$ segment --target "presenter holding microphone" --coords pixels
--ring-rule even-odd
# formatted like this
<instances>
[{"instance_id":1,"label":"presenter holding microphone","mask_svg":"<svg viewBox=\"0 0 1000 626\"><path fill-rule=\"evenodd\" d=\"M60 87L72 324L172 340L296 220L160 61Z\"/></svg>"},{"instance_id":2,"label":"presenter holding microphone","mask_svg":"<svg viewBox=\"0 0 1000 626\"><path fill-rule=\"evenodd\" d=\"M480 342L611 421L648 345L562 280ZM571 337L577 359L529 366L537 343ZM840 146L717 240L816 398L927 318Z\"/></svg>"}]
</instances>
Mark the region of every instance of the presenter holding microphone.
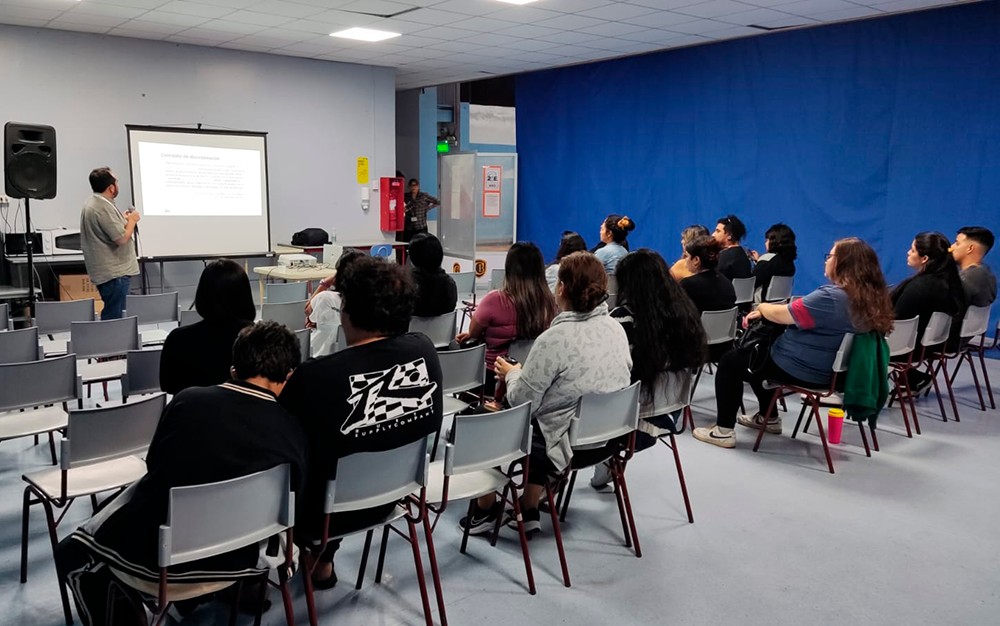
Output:
<instances>
[{"instance_id":1,"label":"presenter holding microphone","mask_svg":"<svg viewBox=\"0 0 1000 626\"><path fill-rule=\"evenodd\" d=\"M139 270L133 238L140 215L132 206L123 215L114 202L119 193L118 179L108 167L94 169L90 174L89 179L93 194L83 205L80 222L80 240L87 272L98 291L104 304L100 320L121 319L131 284L131 277L138 274Z\"/></svg>"}]
</instances>

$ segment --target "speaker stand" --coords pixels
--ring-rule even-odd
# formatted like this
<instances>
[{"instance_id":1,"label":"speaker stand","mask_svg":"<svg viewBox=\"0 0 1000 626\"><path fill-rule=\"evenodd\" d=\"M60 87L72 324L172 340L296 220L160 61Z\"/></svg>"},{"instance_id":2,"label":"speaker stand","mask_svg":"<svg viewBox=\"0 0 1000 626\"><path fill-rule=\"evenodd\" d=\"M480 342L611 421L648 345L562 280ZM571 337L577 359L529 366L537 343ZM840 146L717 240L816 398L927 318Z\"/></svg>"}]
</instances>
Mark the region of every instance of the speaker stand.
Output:
<instances>
[{"instance_id":1,"label":"speaker stand","mask_svg":"<svg viewBox=\"0 0 1000 626\"><path fill-rule=\"evenodd\" d=\"M33 229L30 211L30 199L25 196L24 201L27 237L27 263L28 285L28 297L31 316L35 315L34 304L35 306L34 280L33 255L33 245L34 241L32 235Z\"/></svg>"}]
</instances>

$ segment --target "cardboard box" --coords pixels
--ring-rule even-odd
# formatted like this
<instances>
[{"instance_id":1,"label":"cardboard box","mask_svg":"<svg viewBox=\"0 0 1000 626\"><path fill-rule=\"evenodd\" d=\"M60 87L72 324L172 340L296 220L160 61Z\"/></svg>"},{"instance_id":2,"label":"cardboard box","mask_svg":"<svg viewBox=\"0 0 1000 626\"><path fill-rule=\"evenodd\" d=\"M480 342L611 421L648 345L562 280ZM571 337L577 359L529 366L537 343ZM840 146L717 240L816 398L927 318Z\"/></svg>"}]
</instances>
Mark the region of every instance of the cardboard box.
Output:
<instances>
[{"instance_id":1,"label":"cardboard box","mask_svg":"<svg viewBox=\"0 0 1000 626\"><path fill-rule=\"evenodd\" d=\"M60 301L74 300L93 298L95 301L95 312L100 313L104 307L99 293L87 274L64 274L59 276L59 297Z\"/></svg>"}]
</instances>

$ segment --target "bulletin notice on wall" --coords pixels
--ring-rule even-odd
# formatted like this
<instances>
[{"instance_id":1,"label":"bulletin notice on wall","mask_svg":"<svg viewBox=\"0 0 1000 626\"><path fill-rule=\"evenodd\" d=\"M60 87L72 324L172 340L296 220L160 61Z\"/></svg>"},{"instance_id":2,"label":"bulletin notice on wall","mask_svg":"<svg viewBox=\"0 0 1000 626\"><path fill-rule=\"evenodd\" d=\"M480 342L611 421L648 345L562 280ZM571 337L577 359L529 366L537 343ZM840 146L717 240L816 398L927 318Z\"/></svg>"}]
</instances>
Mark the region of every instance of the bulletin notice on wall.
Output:
<instances>
[{"instance_id":1,"label":"bulletin notice on wall","mask_svg":"<svg viewBox=\"0 0 1000 626\"><path fill-rule=\"evenodd\" d=\"M484 218L499 218L501 214L502 166L483 166L483 194L482 213Z\"/></svg>"}]
</instances>

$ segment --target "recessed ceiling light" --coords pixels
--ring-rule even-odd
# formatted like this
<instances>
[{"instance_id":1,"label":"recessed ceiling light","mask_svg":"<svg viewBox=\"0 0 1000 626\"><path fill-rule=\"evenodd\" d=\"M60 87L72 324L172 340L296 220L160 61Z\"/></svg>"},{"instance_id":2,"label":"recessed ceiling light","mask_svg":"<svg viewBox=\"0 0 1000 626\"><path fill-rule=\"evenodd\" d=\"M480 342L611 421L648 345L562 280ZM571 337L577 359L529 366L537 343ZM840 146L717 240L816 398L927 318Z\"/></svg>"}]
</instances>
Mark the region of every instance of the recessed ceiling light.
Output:
<instances>
[{"instance_id":1,"label":"recessed ceiling light","mask_svg":"<svg viewBox=\"0 0 1000 626\"><path fill-rule=\"evenodd\" d=\"M385 31L356 27L329 34L330 36L358 40L368 42L376 42L385 40L400 36L402 34Z\"/></svg>"},{"instance_id":2,"label":"recessed ceiling light","mask_svg":"<svg viewBox=\"0 0 1000 626\"><path fill-rule=\"evenodd\" d=\"M523 5L531 3L537 0L498 0L498 1L511 4L518 5Z\"/></svg>"}]
</instances>

